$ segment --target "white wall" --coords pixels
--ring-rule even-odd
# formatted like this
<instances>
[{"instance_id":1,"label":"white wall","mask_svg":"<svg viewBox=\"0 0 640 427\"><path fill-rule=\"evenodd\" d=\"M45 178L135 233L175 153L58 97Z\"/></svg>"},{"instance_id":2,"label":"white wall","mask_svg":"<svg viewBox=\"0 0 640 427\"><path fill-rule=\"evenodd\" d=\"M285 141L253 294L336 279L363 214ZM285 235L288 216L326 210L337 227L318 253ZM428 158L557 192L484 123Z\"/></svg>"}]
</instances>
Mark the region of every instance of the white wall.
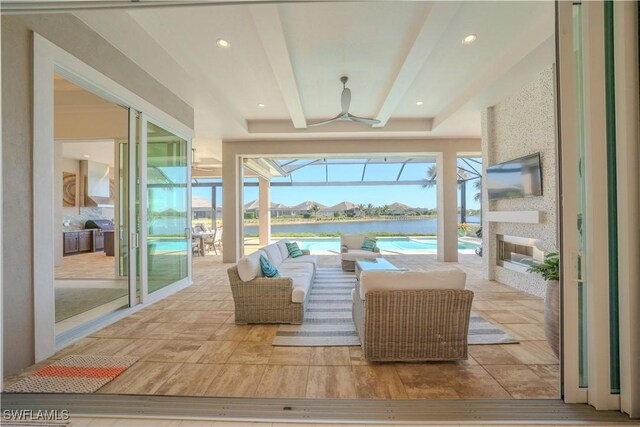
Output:
<instances>
[{"instance_id":1,"label":"white wall","mask_svg":"<svg viewBox=\"0 0 640 427\"><path fill-rule=\"evenodd\" d=\"M534 210L541 211L541 220L539 224L506 223L488 223L485 214L483 226L483 271L485 278L498 281L537 296L543 296L545 291L545 282L538 275L516 272L496 265L496 234L541 239L541 248L545 251L554 251L558 249L557 186L557 154L555 112L555 82L553 65L549 65L537 75L534 80L517 92L482 112L482 138L483 168L540 151L541 156L543 183L543 196L537 197L489 201L487 197L486 185L483 185L483 204L485 211L525 211Z\"/></svg>"}]
</instances>

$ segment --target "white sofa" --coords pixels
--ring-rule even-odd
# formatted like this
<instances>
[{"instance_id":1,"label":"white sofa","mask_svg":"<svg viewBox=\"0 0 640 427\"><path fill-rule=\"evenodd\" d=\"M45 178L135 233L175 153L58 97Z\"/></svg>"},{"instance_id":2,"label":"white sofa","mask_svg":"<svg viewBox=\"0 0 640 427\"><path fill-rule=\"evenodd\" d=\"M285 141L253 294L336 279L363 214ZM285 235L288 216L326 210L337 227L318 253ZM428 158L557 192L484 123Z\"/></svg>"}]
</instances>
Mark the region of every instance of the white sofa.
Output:
<instances>
[{"instance_id":1,"label":"white sofa","mask_svg":"<svg viewBox=\"0 0 640 427\"><path fill-rule=\"evenodd\" d=\"M365 359L371 361L399 361L458 360L467 358L467 340L473 292L465 289L466 273L457 269L437 271L363 271L352 293L353 308L352 314Z\"/></svg>"},{"instance_id":2,"label":"white sofa","mask_svg":"<svg viewBox=\"0 0 640 427\"><path fill-rule=\"evenodd\" d=\"M370 251L361 249L365 237L373 237L375 236L357 235L345 235L340 237L341 251L341 263L343 271L355 271L355 261L360 259L375 258L382 257L379 248L374 248L374 251Z\"/></svg>"},{"instance_id":3,"label":"white sofa","mask_svg":"<svg viewBox=\"0 0 640 427\"><path fill-rule=\"evenodd\" d=\"M282 240L265 247L254 253L241 258L235 266L228 269L229 277L235 304L235 321L240 324L251 323L302 323L304 315L304 303L308 296L311 285L314 279L317 266L317 257L304 250L304 255L296 258L290 258L286 245L287 240ZM279 271L281 277L271 278L264 277L260 265L260 255L265 256Z\"/></svg>"}]
</instances>

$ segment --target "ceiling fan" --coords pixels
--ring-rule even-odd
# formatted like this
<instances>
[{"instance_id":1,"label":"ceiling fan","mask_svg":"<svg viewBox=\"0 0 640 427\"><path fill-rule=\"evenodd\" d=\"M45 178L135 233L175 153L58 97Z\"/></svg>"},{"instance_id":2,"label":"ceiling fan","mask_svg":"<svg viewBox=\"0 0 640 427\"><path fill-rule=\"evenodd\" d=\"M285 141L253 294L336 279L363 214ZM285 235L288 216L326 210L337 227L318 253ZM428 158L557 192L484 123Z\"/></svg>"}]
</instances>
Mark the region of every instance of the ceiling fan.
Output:
<instances>
[{"instance_id":1,"label":"ceiling fan","mask_svg":"<svg viewBox=\"0 0 640 427\"><path fill-rule=\"evenodd\" d=\"M353 115L348 112L351 101L351 92L349 88L346 88L346 84L348 80L348 76L343 76L339 79L343 85L343 90L341 96L341 104L342 110L338 115L330 119L323 121L309 124L308 126L318 126L330 123L336 121L342 121L357 122L369 125L379 124L381 121L370 118L364 118Z\"/></svg>"}]
</instances>

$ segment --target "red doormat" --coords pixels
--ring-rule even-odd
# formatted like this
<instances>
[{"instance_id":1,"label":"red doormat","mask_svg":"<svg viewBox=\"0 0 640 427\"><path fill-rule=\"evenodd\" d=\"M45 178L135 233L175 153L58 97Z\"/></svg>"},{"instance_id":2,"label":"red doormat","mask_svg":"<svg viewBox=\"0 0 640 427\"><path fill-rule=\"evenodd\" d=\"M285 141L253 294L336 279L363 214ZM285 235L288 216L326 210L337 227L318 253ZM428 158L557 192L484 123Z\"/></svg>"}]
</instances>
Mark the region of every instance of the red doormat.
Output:
<instances>
[{"instance_id":1,"label":"red doormat","mask_svg":"<svg viewBox=\"0 0 640 427\"><path fill-rule=\"evenodd\" d=\"M6 392L36 393L93 393L117 377L137 361L137 357L121 356L72 355L64 358L31 374L23 379L5 389Z\"/></svg>"}]
</instances>

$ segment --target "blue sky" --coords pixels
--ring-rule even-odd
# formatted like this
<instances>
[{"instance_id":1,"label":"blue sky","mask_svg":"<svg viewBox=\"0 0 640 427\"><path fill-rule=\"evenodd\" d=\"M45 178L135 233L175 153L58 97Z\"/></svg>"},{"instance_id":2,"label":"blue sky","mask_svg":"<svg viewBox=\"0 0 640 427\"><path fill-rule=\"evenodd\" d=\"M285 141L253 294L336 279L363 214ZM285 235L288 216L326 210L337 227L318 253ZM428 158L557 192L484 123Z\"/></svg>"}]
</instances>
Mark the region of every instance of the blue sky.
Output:
<instances>
[{"instance_id":1,"label":"blue sky","mask_svg":"<svg viewBox=\"0 0 640 427\"><path fill-rule=\"evenodd\" d=\"M365 204L372 203L375 207L398 202L414 207L429 208L435 208L437 203L436 187L424 188L418 185L389 185L381 186L369 185L361 186L297 186L281 187L273 186L271 190L271 198L273 202L292 206L307 200L313 200L325 205L330 206L346 200L358 204ZM329 169L329 180L336 182L360 181L362 177L362 166L332 165ZM365 175L365 181L376 181L395 180L398 174L400 165L369 165ZM305 167L293 173L293 182L324 182L326 178L326 170L323 165ZM402 180L418 181L425 179L429 164L408 164L402 172ZM244 192L244 203L257 199L259 188L246 186ZM467 207L471 209L479 209L479 204L473 200L474 191L470 182L467 188ZM193 187L193 195L209 199L211 191L207 188L201 188ZM222 191L217 191L217 205L222 203ZM290 178L274 178L273 182L289 182Z\"/></svg>"}]
</instances>

